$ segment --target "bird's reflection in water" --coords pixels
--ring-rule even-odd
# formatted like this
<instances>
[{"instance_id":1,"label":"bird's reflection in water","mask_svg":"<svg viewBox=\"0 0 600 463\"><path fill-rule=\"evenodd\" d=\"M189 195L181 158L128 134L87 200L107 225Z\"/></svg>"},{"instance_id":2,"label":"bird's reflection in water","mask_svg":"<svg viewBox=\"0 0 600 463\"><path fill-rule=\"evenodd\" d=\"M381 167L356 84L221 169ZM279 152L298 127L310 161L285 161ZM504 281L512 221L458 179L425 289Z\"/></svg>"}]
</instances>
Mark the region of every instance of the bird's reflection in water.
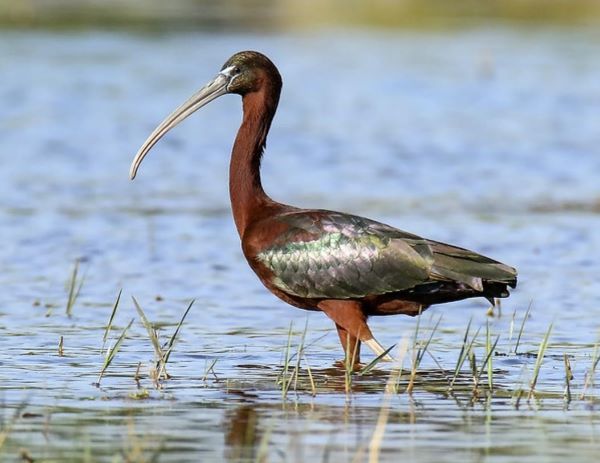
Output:
<instances>
[{"instance_id":1,"label":"bird's reflection in water","mask_svg":"<svg viewBox=\"0 0 600 463\"><path fill-rule=\"evenodd\" d=\"M226 448L225 453L226 461L231 463L252 462L256 461L256 456L261 436L258 424L259 420L259 414L253 404L244 404L226 413L225 418L226 422L225 427L227 431L225 437Z\"/></svg>"}]
</instances>

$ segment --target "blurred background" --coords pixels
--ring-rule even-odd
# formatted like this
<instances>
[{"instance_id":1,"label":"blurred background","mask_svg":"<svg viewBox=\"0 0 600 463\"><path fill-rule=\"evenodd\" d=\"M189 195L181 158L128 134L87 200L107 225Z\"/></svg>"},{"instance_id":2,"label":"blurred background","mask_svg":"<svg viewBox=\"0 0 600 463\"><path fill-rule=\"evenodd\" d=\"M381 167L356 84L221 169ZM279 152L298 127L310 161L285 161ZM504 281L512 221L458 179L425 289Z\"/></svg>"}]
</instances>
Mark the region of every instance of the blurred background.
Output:
<instances>
[{"instance_id":1,"label":"blurred background","mask_svg":"<svg viewBox=\"0 0 600 463\"><path fill-rule=\"evenodd\" d=\"M14 1L0 0L0 17L3 24L16 26L23 25L33 26L52 25L56 26L113 25L134 25L152 27L175 27L184 25L209 28L232 27L283 29L290 27L313 27L323 25L362 25L390 27L436 25L447 25L471 21L492 20L503 20L533 22L578 23L596 24L600 15L600 4L594 0L457 0L450 2L442 0L305 0L231 0L219 2L207 0L179 0L168 2L157 0L28 0Z\"/></svg>"}]
</instances>

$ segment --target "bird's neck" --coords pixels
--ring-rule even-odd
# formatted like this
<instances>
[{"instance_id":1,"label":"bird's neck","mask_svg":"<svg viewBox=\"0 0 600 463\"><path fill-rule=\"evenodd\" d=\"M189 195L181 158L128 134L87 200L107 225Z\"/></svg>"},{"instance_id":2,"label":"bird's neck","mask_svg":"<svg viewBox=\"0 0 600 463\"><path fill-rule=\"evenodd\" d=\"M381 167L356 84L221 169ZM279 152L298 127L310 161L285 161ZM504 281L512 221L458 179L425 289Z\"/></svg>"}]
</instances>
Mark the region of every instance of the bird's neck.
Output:
<instances>
[{"instance_id":1,"label":"bird's neck","mask_svg":"<svg viewBox=\"0 0 600 463\"><path fill-rule=\"evenodd\" d=\"M278 103L279 90L271 91L264 87L257 91L247 94L243 98L243 120L234 143L230 165L229 188L234 220L239 234L241 238L252 220L260 217L266 208L275 203L266 194L263 189L260 176L260 165L263 152L265 147L267 135Z\"/></svg>"}]
</instances>

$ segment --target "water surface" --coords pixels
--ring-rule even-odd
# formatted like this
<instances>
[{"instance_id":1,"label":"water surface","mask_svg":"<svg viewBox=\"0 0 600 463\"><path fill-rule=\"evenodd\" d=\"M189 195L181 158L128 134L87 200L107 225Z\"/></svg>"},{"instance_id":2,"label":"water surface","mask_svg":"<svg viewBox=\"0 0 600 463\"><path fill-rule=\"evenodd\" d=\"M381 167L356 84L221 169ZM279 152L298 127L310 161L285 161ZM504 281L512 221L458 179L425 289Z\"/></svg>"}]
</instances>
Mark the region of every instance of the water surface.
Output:
<instances>
[{"instance_id":1,"label":"water surface","mask_svg":"<svg viewBox=\"0 0 600 463\"><path fill-rule=\"evenodd\" d=\"M290 35L222 35L195 33L144 35L98 32L0 32L0 145L0 231L3 245L0 251L0 392L3 420L0 442L3 461L19 461L21 450L38 461L147 461L156 453L157 461L364 461L381 411L389 410L379 460L496 462L593 461L598 451L596 393L592 386L580 400L598 336L600 220L600 61L600 35L594 30L559 28L499 28L456 31L383 32L346 30ZM228 56L241 49L260 49L273 59L284 75L284 89L264 162L263 184L275 199L299 206L328 208L365 215L428 237L473 249L519 268L520 286L502 304L502 317L487 318L485 301L465 301L432 308L422 317L419 337L425 341L439 317L443 318L424 357L414 394L383 394L391 369L381 365L371 374L355 380L352 394L346 394L343 371L332 366L342 355L332 325L324 316L291 309L266 292L245 264L229 211L227 180L228 155L241 115L239 97L228 96L214 102L166 137L146 159L135 182L127 180L129 164L140 143L163 117L216 73ZM102 335L119 288L123 293L110 344L136 313L129 297L134 295L167 340L191 298L195 300L167 369L173 377L157 391L148 375L154 352L145 329L138 319L98 388L94 385L103 362ZM485 324L500 338L493 361L496 393L474 399L467 364L454 395L447 392L469 319L474 329L483 327L474 349L479 363L484 356ZM283 400L278 378L292 320L294 353L308 319L306 358L316 380L317 396L310 395L304 359L301 384ZM536 356L513 354L521 321L529 304L533 307L518 348L520 354L535 353L550 324L555 323L534 400L516 400L518 388L529 388ZM372 329L385 346L414 336L416 319L392 317L371 320ZM70 318L65 311L70 274L77 259L86 278ZM571 356L574 402L564 403L564 352ZM140 361L140 387L133 379ZM57 355L61 335L65 356Z\"/></svg>"}]
</instances>

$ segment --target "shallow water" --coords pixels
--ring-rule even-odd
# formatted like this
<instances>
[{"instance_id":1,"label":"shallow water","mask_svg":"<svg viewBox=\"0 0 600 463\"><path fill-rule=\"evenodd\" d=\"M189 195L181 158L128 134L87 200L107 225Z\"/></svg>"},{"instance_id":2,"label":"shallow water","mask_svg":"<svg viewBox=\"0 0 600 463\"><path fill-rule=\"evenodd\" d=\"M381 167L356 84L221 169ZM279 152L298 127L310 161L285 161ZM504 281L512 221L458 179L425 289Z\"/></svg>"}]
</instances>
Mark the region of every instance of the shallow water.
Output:
<instances>
[{"instance_id":1,"label":"shallow water","mask_svg":"<svg viewBox=\"0 0 600 463\"><path fill-rule=\"evenodd\" d=\"M21 449L38 461L143 461L156 453L158 461L268 461L366 461L379 414L389 411L379 461L470 461L475 462L592 461L599 450L597 392L592 386L580 400L598 336L600 212L600 34L594 30L500 28L457 31L336 31L291 35L208 35L196 33L137 35L98 32L64 33L0 32L0 157L0 231L3 245L0 251L0 400L3 404L0 443L2 461L19 461ZM165 138L146 159L135 182L126 178L132 156L150 131L171 110L216 73L230 53L246 48L260 49L273 58L284 76L284 90L265 158L263 184L274 198L294 205L335 209L365 215L428 237L474 249L519 268L520 285L503 303L501 317L488 318L483 301L464 301L430 309L421 319L419 339L425 341L439 317L443 317L420 367L414 394L384 395L391 367L379 365L370 375L354 378L353 393L346 394L343 371L332 366L342 354L332 325L324 316L288 308L264 290L243 260L229 210L226 174L229 150L241 115L239 98L230 95L208 106ZM196 299L167 368L172 377L157 390L148 375L154 353L144 326L137 319L98 388L94 386L103 362L102 336L119 288L124 288L110 344L136 313L129 296L135 295L166 341L191 299ZM501 336L493 358L495 393L472 400L472 378L466 365L453 395L447 392L469 319L474 329L483 327L474 348L479 365L484 357L485 325L489 320L492 338ZM291 320L294 324L293 353L308 320L306 356L318 390L312 397L304 361L300 384L283 400L279 378ZM536 357L513 354L521 322L530 303L532 308L520 341L519 354L535 353L551 322L553 329L537 386L538 398L516 400L518 389L528 389ZM373 319L370 326L385 346L413 337L417 320L393 317ZM66 316L67 285L76 259L86 277L70 318ZM574 402L564 403L564 352L571 356ZM64 338L64 356L57 355L60 336ZM133 375L141 361L139 389Z\"/></svg>"}]
</instances>

